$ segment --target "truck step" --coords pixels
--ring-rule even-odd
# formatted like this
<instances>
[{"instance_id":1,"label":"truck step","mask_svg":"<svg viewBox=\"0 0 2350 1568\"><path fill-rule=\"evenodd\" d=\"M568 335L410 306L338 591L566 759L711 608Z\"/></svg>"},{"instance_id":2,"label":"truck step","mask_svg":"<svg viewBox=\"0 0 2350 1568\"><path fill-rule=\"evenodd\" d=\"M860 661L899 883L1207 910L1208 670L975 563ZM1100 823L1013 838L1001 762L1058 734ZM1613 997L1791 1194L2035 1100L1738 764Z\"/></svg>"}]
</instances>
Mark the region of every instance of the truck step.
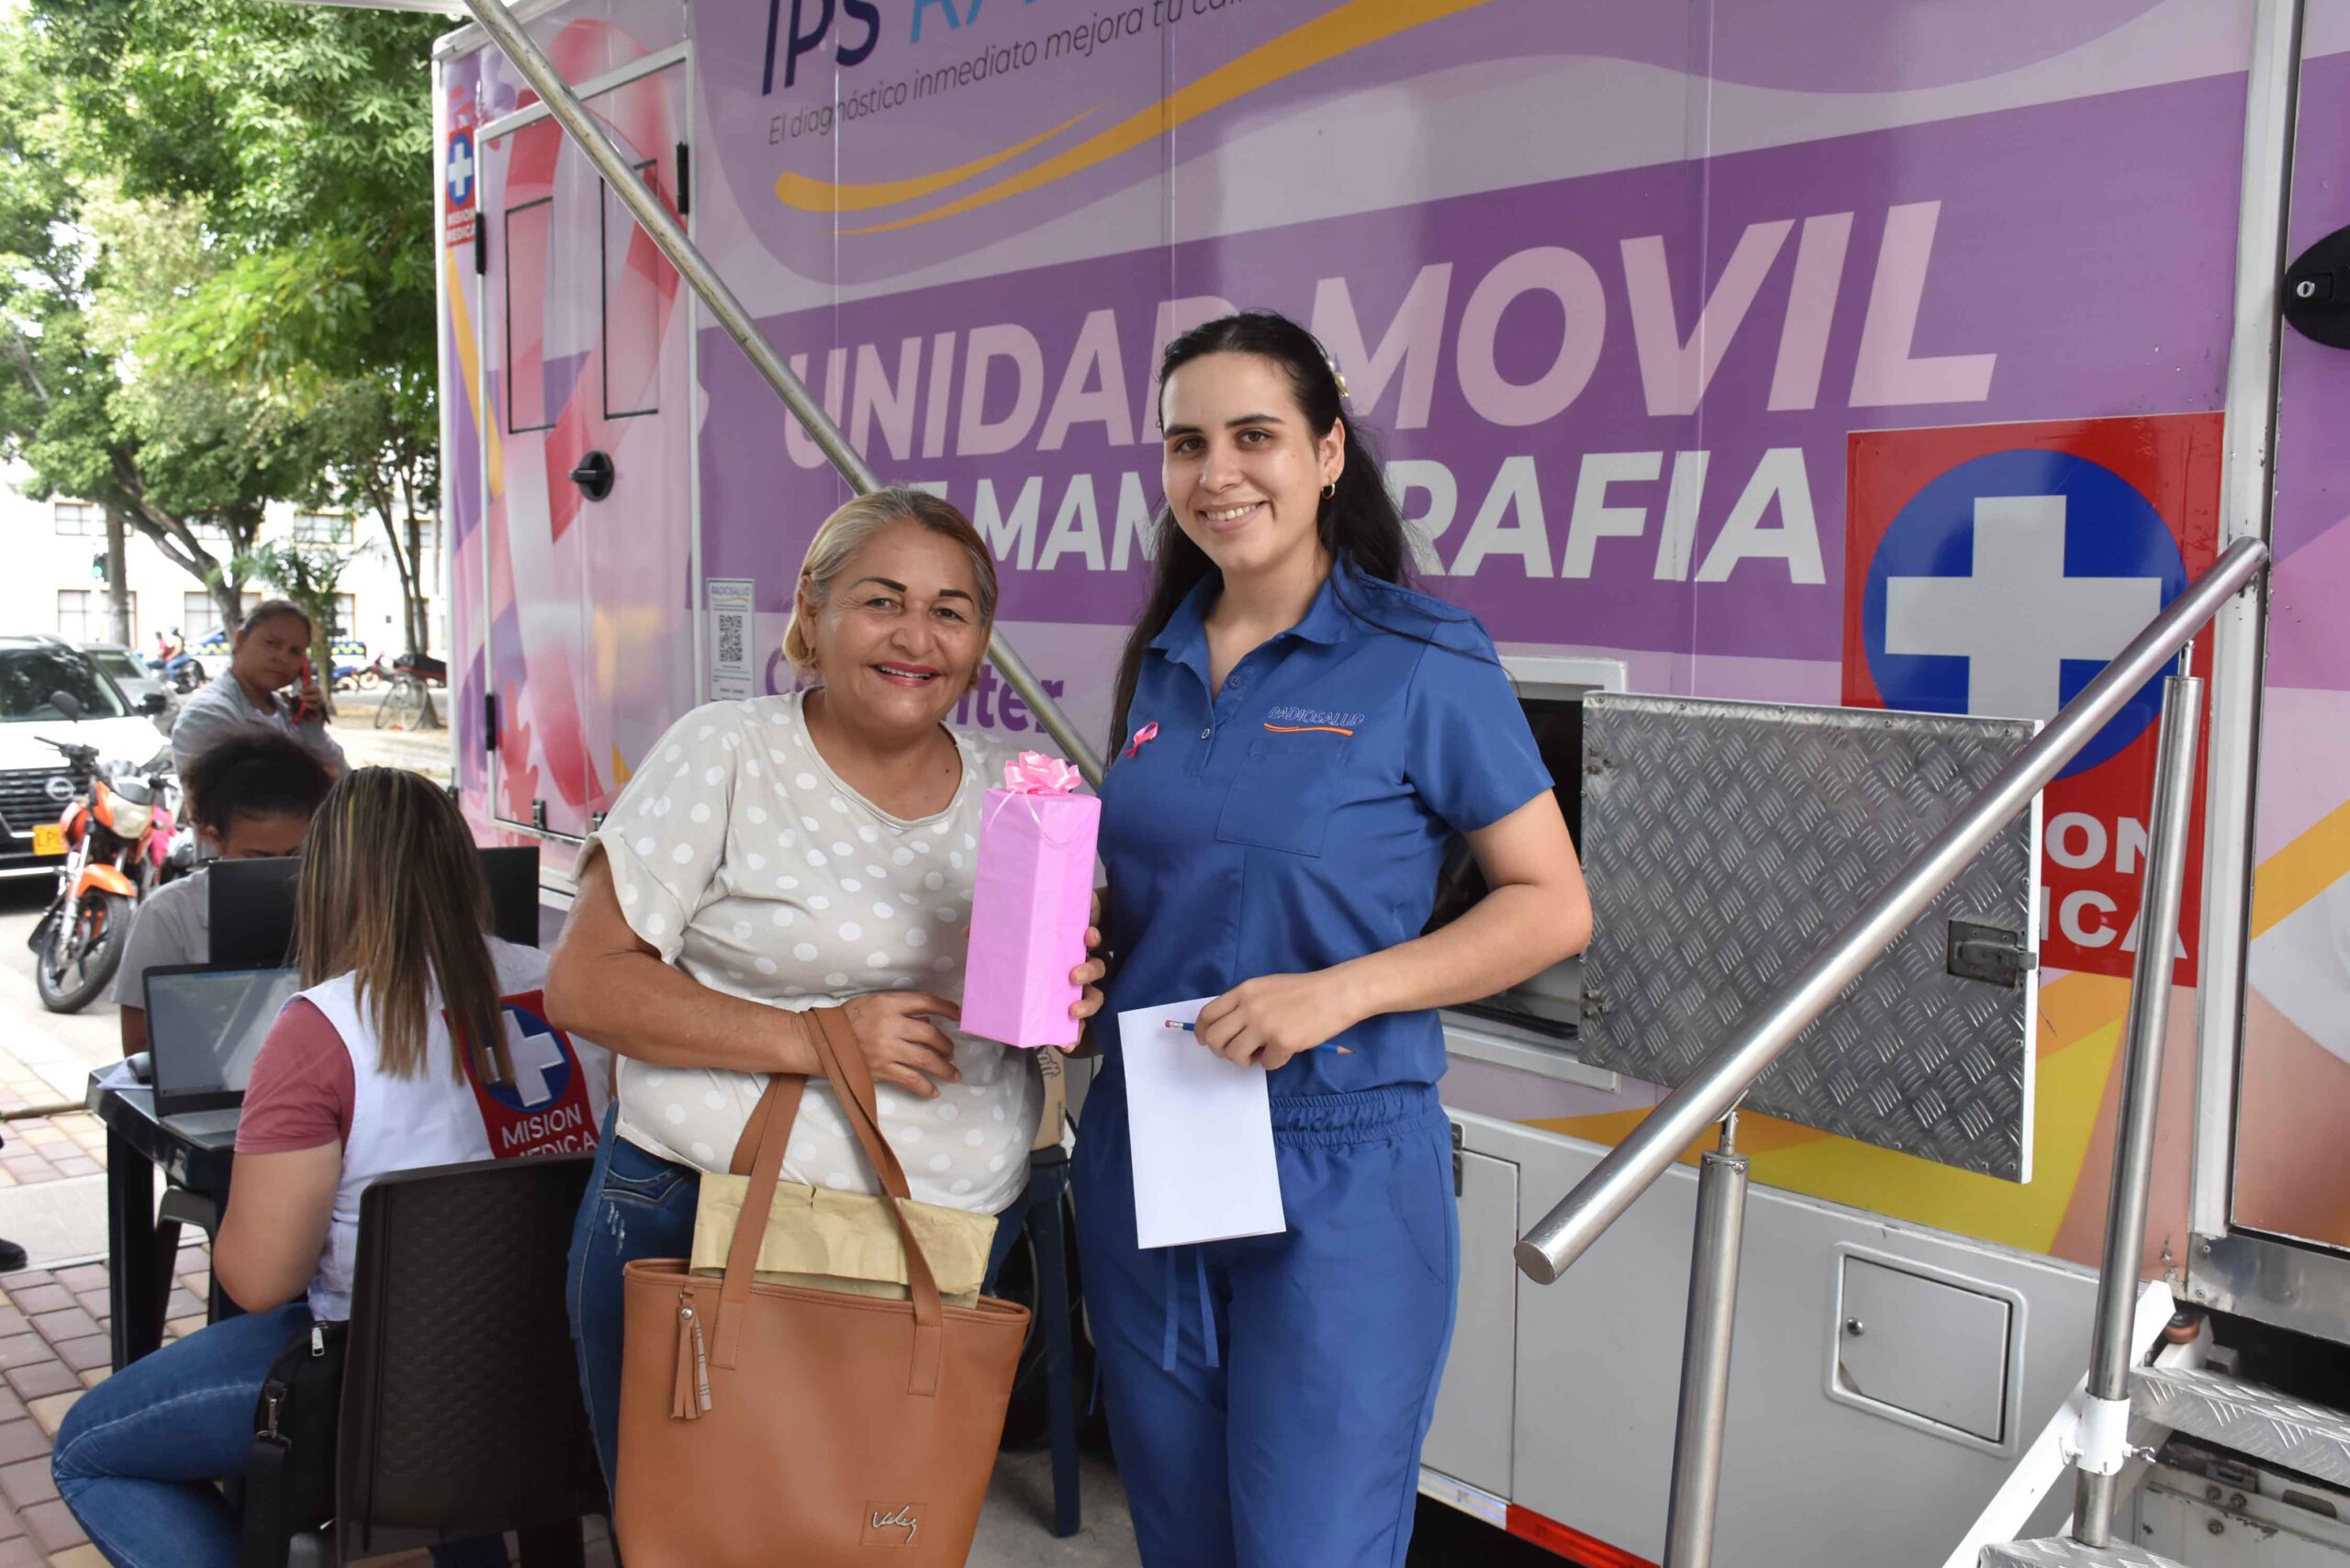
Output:
<instances>
[{"instance_id":1,"label":"truck step","mask_svg":"<svg viewBox=\"0 0 2350 1568\"><path fill-rule=\"evenodd\" d=\"M1978 1558L1978 1568L2181 1568L2180 1564L2128 1543L2116 1543L2098 1549L2063 1537L1988 1545L1983 1548Z\"/></svg>"},{"instance_id":2,"label":"truck step","mask_svg":"<svg viewBox=\"0 0 2350 1568\"><path fill-rule=\"evenodd\" d=\"M2133 1373L2132 1407L2137 1415L2192 1437L2339 1485L2350 1486L2350 1415L2208 1369L2143 1368Z\"/></svg>"}]
</instances>

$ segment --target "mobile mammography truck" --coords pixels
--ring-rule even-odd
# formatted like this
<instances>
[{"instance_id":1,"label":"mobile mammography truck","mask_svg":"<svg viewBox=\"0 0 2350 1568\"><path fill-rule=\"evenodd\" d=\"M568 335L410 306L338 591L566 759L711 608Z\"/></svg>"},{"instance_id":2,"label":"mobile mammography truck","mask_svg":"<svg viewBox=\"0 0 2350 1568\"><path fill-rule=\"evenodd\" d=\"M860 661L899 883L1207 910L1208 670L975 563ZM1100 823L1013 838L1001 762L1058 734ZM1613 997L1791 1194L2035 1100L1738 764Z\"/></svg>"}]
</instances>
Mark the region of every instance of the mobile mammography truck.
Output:
<instances>
[{"instance_id":1,"label":"mobile mammography truck","mask_svg":"<svg viewBox=\"0 0 2350 1568\"><path fill-rule=\"evenodd\" d=\"M1480 615L1508 662L1593 860L1601 935L1591 960L1447 1018L1463 1249L1460 1316L1423 1489L1593 1565L1662 1558L1696 1182L1678 1169L1553 1285L1519 1274L1513 1244L1679 1081L1623 1036L1628 977L1598 974L1610 941L1794 926L1798 958L1827 936L1755 890L1884 881L1899 858L1828 858L1783 744L1794 728L1866 731L1897 845L1912 845L1975 788L1937 747L2012 748L2242 538L2266 538L2275 565L2183 660L2210 679L2143 1276L2189 1305L2162 1359L2186 1372L2143 1396L2118 1538L2189 1563L2301 1564L2350 1555L2350 1389L2325 1377L2350 1335L2350 623L2328 608L2350 590L2350 449L2330 432L2350 400L2350 356L2277 326L2282 263L2350 220L2350 3L2338 0L562 0L513 6L533 39L875 470L937 488L972 517L1000 560L1003 633L1098 748L1158 510L1153 361L1174 332L1239 306L1308 321L1343 371L1415 529L1422 585ZM2009 917L1968 939L1996 949L1977 1040L1896 1005L1836 1069L1751 1103L1738 1131L1751 1169L1713 1554L1724 1566L1932 1564L2063 1520L2096 1299L2158 734L2153 687L2080 749L2027 816ZM438 50L445 486L453 542L456 776L481 832L543 839L557 868L671 720L696 702L789 689L779 649L798 559L844 482L499 50L468 26ZM1737 831L1704 857L1639 824L1659 794L1623 787L1637 721L1734 761L1690 799ZM957 720L1037 732L1032 706L990 670ZM1902 1064L1948 1056L1975 1093L1903 1088ZM2318 268L2299 304L2321 314L2350 278Z\"/></svg>"}]
</instances>

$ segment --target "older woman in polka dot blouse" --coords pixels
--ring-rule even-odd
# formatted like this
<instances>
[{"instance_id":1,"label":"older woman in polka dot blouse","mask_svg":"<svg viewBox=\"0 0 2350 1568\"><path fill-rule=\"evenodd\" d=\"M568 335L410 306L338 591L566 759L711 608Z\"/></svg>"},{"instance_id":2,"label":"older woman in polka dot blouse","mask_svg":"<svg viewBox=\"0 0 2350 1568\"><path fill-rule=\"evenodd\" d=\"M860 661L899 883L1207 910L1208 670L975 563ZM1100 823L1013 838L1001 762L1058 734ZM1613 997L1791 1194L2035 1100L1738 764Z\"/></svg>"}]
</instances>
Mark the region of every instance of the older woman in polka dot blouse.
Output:
<instances>
[{"instance_id":1,"label":"older woman in polka dot blouse","mask_svg":"<svg viewBox=\"0 0 2350 1568\"><path fill-rule=\"evenodd\" d=\"M801 571L785 655L820 682L806 693L707 705L687 715L654 747L582 855L577 898L546 982L550 1018L608 1047L618 1059L616 1095L572 1246L570 1298L587 1402L608 1476L615 1479L623 1264L633 1258L684 1256L689 1249L699 1172L723 1170L770 1074L818 1070L792 1011L842 1005L876 1081L882 1126L918 1199L1000 1216L990 1276L1015 1232L1042 1097L1031 1056L956 1030L981 796L1014 747L943 725L979 670L997 596L992 559L968 521L944 500L895 488L850 502L819 530ZM785 1179L867 1193L878 1190L828 1088L812 1080L788 1148ZM1100 964L1078 969L1080 1017L1100 1007Z\"/></svg>"}]
</instances>

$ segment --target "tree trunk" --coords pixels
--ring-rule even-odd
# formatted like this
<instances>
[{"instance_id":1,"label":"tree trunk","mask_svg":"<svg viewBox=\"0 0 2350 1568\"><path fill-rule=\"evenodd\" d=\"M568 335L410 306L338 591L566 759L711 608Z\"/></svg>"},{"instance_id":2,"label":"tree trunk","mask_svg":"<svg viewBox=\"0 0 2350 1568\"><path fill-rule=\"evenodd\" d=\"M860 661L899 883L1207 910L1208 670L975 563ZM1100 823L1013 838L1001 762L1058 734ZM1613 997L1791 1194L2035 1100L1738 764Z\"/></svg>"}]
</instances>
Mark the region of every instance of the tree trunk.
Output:
<instances>
[{"instance_id":1,"label":"tree trunk","mask_svg":"<svg viewBox=\"0 0 2350 1568\"><path fill-rule=\"evenodd\" d=\"M233 578L224 570L219 580L207 585L227 637L232 641L241 622L243 611L241 601L243 585L241 578ZM226 672L226 652L216 661L221 666L216 670L207 666L207 675L216 678ZM191 644L201 639L190 637Z\"/></svg>"},{"instance_id":2,"label":"tree trunk","mask_svg":"<svg viewBox=\"0 0 2350 1568\"><path fill-rule=\"evenodd\" d=\"M112 506L105 508L106 576L110 633L113 640L137 651L127 580L125 518Z\"/></svg>"},{"instance_id":3,"label":"tree trunk","mask_svg":"<svg viewBox=\"0 0 2350 1568\"><path fill-rule=\"evenodd\" d=\"M406 525L408 555L413 567L407 602L407 614L409 649L422 653L431 652L428 602L423 566L422 531L411 493L407 510Z\"/></svg>"}]
</instances>

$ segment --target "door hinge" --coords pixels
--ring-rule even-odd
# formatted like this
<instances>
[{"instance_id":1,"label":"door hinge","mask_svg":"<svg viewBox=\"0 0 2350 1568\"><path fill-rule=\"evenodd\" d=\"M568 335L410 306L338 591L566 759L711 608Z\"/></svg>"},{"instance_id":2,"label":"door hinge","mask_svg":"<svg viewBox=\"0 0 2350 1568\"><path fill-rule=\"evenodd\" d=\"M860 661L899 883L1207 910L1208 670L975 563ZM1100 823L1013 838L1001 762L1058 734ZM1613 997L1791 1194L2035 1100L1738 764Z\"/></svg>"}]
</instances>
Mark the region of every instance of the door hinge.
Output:
<instances>
[{"instance_id":1,"label":"door hinge","mask_svg":"<svg viewBox=\"0 0 2350 1568\"><path fill-rule=\"evenodd\" d=\"M690 167L690 150L688 142L680 141L676 144L675 158L677 190L676 212L681 219L689 215L691 192Z\"/></svg>"},{"instance_id":2,"label":"door hinge","mask_svg":"<svg viewBox=\"0 0 2350 1568\"><path fill-rule=\"evenodd\" d=\"M487 214L477 211L476 216L474 269L476 275L486 275L488 269L489 227L487 221Z\"/></svg>"},{"instance_id":3,"label":"door hinge","mask_svg":"<svg viewBox=\"0 0 2350 1568\"><path fill-rule=\"evenodd\" d=\"M495 693L487 693L484 697L485 753L495 753L498 748L499 733L498 724L498 699Z\"/></svg>"}]
</instances>

